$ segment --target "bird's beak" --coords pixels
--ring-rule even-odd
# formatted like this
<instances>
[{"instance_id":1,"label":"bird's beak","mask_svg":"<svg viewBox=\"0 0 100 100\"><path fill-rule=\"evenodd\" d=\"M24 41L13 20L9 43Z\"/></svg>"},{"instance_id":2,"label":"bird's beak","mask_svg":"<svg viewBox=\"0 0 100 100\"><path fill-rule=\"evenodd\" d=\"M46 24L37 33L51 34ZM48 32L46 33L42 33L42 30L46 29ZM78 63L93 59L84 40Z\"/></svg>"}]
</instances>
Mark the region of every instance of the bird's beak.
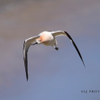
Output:
<instances>
[{"instance_id":1,"label":"bird's beak","mask_svg":"<svg viewBox=\"0 0 100 100\"><path fill-rule=\"evenodd\" d=\"M36 42L31 45L34 45L39 44Z\"/></svg>"}]
</instances>

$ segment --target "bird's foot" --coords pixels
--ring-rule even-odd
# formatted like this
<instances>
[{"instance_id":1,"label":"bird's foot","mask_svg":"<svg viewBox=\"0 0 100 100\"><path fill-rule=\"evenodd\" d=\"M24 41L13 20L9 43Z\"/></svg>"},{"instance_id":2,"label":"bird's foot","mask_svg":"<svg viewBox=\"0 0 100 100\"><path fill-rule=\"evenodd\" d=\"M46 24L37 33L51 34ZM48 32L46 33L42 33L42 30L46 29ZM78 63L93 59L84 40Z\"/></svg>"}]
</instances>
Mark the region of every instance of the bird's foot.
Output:
<instances>
[{"instance_id":1,"label":"bird's foot","mask_svg":"<svg viewBox=\"0 0 100 100\"><path fill-rule=\"evenodd\" d=\"M57 50L60 48L56 47L54 48Z\"/></svg>"}]
</instances>

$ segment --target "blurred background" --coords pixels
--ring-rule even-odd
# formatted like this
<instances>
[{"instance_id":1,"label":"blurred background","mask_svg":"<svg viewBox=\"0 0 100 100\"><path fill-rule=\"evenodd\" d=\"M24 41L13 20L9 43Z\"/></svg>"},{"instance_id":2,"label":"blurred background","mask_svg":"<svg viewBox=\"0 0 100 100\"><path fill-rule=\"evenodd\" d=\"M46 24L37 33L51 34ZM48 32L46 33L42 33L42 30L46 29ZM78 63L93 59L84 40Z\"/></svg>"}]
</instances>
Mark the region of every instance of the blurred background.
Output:
<instances>
[{"instance_id":1,"label":"blurred background","mask_svg":"<svg viewBox=\"0 0 100 100\"><path fill-rule=\"evenodd\" d=\"M100 0L0 0L0 100L68 100L100 100L100 92L96 93L82 93L83 90L87 91L92 90L100 90L100 32ZM31 46L28 53L29 67L29 80L27 83L26 79L24 66L23 59L23 41L27 38L36 35L45 30L48 31L65 30L70 34L77 45L81 53L85 63L86 67L85 69L76 51L70 41L67 37L57 37L58 44L59 50L57 51L51 47L47 47L41 44L42 45Z\"/></svg>"}]
</instances>

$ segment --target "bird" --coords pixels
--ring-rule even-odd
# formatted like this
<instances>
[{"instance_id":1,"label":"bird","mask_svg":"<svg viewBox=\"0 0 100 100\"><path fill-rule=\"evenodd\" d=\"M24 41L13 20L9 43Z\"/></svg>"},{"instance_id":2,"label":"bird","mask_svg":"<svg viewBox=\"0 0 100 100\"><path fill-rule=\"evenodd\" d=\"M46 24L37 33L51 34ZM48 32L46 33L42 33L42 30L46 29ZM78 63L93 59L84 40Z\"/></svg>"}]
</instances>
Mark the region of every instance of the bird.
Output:
<instances>
[{"instance_id":1,"label":"bird","mask_svg":"<svg viewBox=\"0 0 100 100\"><path fill-rule=\"evenodd\" d=\"M33 46L37 44L43 44L47 46L51 46L56 50L60 49L57 47L57 43L56 38L58 36L66 36L70 39L78 54L85 68L85 64L82 57L80 52L74 41L71 36L70 36L68 32L62 30L58 30L56 31L44 31L37 35L24 40L23 47L23 57L25 69L26 76L27 82L28 80L28 55L27 57L28 50L31 45L33 45Z\"/></svg>"}]
</instances>

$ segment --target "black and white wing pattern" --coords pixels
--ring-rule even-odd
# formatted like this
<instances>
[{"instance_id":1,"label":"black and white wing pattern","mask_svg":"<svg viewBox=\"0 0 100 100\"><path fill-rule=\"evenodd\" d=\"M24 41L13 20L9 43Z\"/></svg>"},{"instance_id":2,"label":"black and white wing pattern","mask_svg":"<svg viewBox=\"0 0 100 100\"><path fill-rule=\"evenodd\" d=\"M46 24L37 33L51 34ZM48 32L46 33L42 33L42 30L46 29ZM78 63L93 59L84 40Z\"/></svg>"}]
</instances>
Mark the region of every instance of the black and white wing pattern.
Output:
<instances>
[{"instance_id":1,"label":"black and white wing pattern","mask_svg":"<svg viewBox=\"0 0 100 100\"><path fill-rule=\"evenodd\" d=\"M74 41L70 35L65 31L60 30L58 31L52 31L52 35L55 37L56 36L64 35L65 37L65 35L70 39L76 50L80 58L83 63L84 67L85 65L85 64L82 57L80 52Z\"/></svg>"},{"instance_id":2,"label":"black and white wing pattern","mask_svg":"<svg viewBox=\"0 0 100 100\"><path fill-rule=\"evenodd\" d=\"M27 53L29 48L35 41L39 36L33 36L35 37L31 37L25 40L23 44L23 57L25 69L26 74L26 78L28 81L28 60Z\"/></svg>"}]
</instances>

